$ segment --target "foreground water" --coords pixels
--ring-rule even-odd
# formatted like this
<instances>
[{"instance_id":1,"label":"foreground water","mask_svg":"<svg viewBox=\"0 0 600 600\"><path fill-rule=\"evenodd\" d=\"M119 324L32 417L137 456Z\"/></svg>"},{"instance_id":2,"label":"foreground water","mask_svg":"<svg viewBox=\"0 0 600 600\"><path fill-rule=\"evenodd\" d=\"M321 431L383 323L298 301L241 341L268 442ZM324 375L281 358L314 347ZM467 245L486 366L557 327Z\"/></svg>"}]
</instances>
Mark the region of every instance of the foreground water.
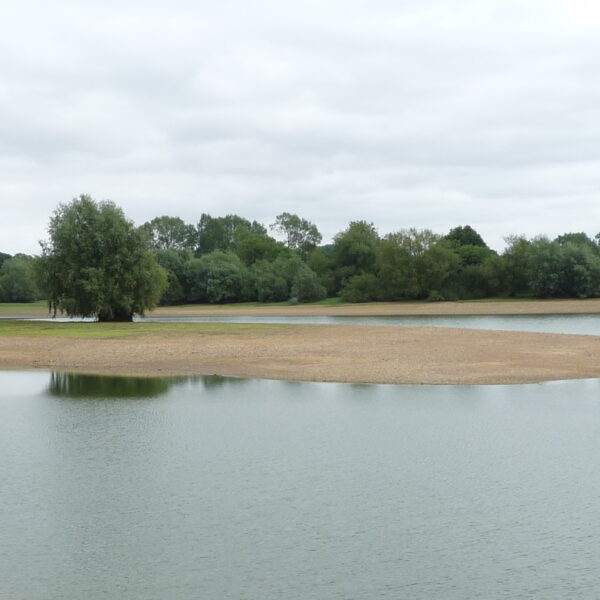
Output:
<instances>
[{"instance_id":1,"label":"foreground water","mask_svg":"<svg viewBox=\"0 0 600 600\"><path fill-rule=\"evenodd\" d=\"M597 598L600 591L600 523L596 517L600 490L600 381L592 380L513 386L460 387L360 386L207 378L185 379L131 379L0 372L0 598L33 600L104 599L342 599Z\"/></svg>"}]
</instances>

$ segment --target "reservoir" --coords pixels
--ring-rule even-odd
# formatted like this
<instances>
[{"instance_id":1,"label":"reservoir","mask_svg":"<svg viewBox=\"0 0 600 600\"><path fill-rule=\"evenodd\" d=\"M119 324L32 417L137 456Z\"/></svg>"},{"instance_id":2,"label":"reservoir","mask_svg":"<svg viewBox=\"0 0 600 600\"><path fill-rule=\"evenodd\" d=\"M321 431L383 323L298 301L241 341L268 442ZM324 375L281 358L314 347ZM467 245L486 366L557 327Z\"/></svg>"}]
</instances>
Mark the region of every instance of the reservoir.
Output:
<instances>
[{"instance_id":1,"label":"reservoir","mask_svg":"<svg viewBox=\"0 0 600 600\"><path fill-rule=\"evenodd\" d=\"M194 322L198 323L209 322L247 323L314 324L371 325L426 327L441 327L554 333L600 335L600 316L596 314L545 314L541 315L461 315L447 316L441 315L391 316L238 316L182 317L148 317L139 321L162 322Z\"/></svg>"},{"instance_id":2,"label":"reservoir","mask_svg":"<svg viewBox=\"0 0 600 600\"><path fill-rule=\"evenodd\" d=\"M279 315L256 315L232 316L226 315L204 316L179 316L134 318L138 322L193 323L238 323L271 324L330 324L353 325L377 325L423 327L443 327L477 329L593 335L600 335L600 315L593 314L489 315L432 315L362 316L329 316L319 315L301 316ZM73 321L90 321L94 319L72 319L63 317L29 318L33 320L64 322Z\"/></svg>"},{"instance_id":3,"label":"reservoir","mask_svg":"<svg viewBox=\"0 0 600 600\"><path fill-rule=\"evenodd\" d=\"M341 599L390 598L462 600L473 598L542 599L597 598L600 587L600 523L596 515L600 493L600 380L585 380L514 386L401 386L293 383L212 377L151 379L115 378L35 372L0 372L0 598L38 600L288 599Z\"/></svg>"}]
</instances>

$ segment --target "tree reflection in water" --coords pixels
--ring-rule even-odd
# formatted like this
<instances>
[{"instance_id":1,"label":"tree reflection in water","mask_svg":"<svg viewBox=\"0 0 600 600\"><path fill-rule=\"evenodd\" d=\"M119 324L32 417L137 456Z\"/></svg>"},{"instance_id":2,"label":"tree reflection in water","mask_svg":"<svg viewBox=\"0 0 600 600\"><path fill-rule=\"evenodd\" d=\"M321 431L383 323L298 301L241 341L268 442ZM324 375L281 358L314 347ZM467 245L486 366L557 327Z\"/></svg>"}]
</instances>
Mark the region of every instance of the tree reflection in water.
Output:
<instances>
[{"instance_id":1,"label":"tree reflection in water","mask_svg":"<svg viewBox=\"0 0 600 600\"><path fill-rule=\"evenodd\" d=\"M119 377L52 372L48 389L49 394L65 398L76 398L80 399L91 398L152 398L165 394L175 381L171 378Z\"/></svg>"},{"instance_id":2,"label":"tree reflection in water","mask_svg":"<svg viewBox=\"0 0 600 600\"><path fill-rule=\"evenodd\" d=\"M207 391L226 386L240 386L247 384L248 380L244 379L223 377L215 375L209 376L139 377L94 375L73 373L51 372L48 390L49 394L57 397L78 399L115 398L154 398L166 394L173 386L189 384Z\"/></svg>"}]
</instances>

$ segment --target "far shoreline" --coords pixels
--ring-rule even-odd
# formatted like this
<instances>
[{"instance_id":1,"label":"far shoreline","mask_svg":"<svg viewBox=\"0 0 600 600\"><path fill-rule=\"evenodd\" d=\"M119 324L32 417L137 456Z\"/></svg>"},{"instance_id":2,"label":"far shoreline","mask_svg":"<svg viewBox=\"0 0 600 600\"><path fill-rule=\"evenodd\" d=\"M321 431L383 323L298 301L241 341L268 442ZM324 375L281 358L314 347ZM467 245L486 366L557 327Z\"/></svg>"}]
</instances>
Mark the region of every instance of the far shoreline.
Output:
<instances>
[{"instance_id":1,"label":"far shoreline","mask_svg":"<svg viewBox=\"0 0 600 600\"><path fill-rule=\"evenodd\" d=\"M490 298L492 299L447 301L440 302L410 301L354 303L344 303L329 299L328 301L302 304L273 303L192 304L161 306L147 312L145 316L166 317L254 316L403 316L436 315L442 316L529 315L555 314L559 315L574 314L600 314L600 298L580 299L522 299ZM46 302L39 301L34 303L6 304L0 303L0 318L51 317Z\"/></svg>"}]
</instances>

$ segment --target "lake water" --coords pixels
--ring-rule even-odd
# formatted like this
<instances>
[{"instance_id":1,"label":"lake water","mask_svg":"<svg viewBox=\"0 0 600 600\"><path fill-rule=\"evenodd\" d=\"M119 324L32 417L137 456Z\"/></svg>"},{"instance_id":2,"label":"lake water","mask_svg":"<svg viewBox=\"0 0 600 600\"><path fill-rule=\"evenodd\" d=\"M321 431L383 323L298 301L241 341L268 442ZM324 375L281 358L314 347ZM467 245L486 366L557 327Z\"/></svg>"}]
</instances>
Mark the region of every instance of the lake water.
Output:
<instances>
[{"instance_id":1,"label":"lake water","mask_svg":"<svg viewBox=\"0 0 600 600\"><path fill-rule=\"evenodd\" d=\"M589 380L513 386L365 386L209 378L139 379L0 372L0 599L19 600L346 599L596 599L600 594L600 522L597 517L600 494L600 380Z\"/></svg>"},{"instance_id":2,"label":"lake water","mask_svg":"<svg viewBox=\"0 0 600 600\"><path fill-rule=\"evenodd\" d=\"M600 335L600 314L551 314L549 315L464 315L450 316L430 315L408 316L246 316L176 317L148 317L139 321L162 322L223 322L240 323L323 324L372 325L442 327L497 330L502 330Z\"/></svg>"},{"instance_id":3,"label":"lake water","mask_svg":"<svg viewBox=\"0 0 600 600\"><path fill-rule=\"evenodd\" d=\"M251 316L216 316L198 317L188 316L135 318L137 322L194 323L209 323L213 322L228 323L285 324L328 324L442 327L497 330L542 332L593 335L600 335L600 314L545 314L543 315L458 315L454 316L436 315L396 316L283 316L269 315ZM59 317L55 319L49 318L35 318L31 320L67 322L72 321L90 321L94 319L72 319Z\"/></svg>"}]
</instances>

